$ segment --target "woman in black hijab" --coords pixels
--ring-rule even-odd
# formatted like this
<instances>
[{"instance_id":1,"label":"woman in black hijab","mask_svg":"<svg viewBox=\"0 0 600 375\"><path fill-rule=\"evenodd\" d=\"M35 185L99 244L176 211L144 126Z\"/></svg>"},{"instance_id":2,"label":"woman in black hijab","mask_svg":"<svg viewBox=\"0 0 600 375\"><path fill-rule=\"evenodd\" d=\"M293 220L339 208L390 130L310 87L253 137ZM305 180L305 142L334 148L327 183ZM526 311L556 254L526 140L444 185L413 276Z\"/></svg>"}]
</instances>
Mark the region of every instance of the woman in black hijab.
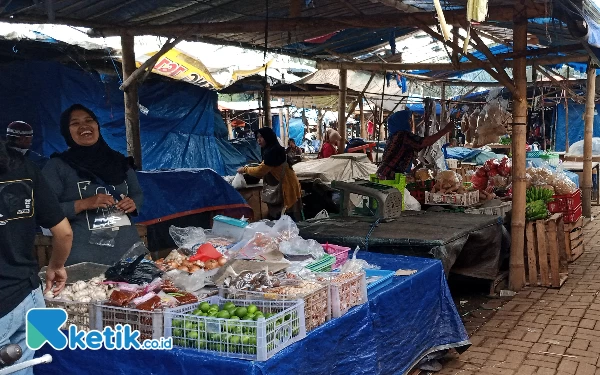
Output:
<instances>
[{"instance_id":1,"label":"woman in black hijab","mask_svg":"<svg viewBox=\"0 0 600 375\"><path fill-rule=\"evenodd\" d=\"M269 219L278 219L282 213L286 213L295 220L301 220L301 191L300 184L294 172L287 162L287 155L285 149L280 145L276 135L271 128L261 128L256 133L256 138L261 150L263 160L259 166L255 167L244 166L238 169L237 173L244 173L258 178L262 178L264 187L261 196L269 208ZM280 191L274 190L277 185L281 185Z\"/></svg>"},{"instance_id":2,"label":"woman in black hijab","mask_svg":"<svg viewBox=\"0 0 600 375\"><path fill-rule=\"evenodd\" d=\"M70 222L74 232L73 249L67 263L94 262L104 264L112 264L119 260L124 253L140 239L130 217L136 215L142 204L143 195L135 173L126 157L110 148L101 135L98 119L92 111L80 104L75 104L61 114L60 131L69 148L60 154L54 154L43 170L44 175L59 198L63 212Z\"/></svg>"}]
</instances>

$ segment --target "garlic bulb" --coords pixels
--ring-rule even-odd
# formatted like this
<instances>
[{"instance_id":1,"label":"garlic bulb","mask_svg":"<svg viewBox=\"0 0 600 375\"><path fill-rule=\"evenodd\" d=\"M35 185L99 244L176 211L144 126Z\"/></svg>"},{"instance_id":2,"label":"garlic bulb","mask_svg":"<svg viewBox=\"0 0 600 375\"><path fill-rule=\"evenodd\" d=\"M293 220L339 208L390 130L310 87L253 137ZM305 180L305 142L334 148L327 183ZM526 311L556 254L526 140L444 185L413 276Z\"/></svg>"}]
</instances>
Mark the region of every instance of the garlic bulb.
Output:
<instances>
[{"instance_id":1,"label":"garlic bulb","mask_svg":"<svg viewBox=\"0 0 600 375\"><path fill-rule=\"evenodd\" d=\"M48 299L54 299L54 294L51 290L49 291L45 293L44 292L44 297Z\"/></svg>"},{"instance_id":2,"label":"garlic bulb","mask_svg":"<svg viewBox=\"0 0 600 375\"><path fill-rule=\"evenodd\" d=\"M73 284L72 288L74 292L78 292L84 290L86 287L87 286L85 282L83 281L78 281L74 284Z\"/></svg>"}]
</instances>

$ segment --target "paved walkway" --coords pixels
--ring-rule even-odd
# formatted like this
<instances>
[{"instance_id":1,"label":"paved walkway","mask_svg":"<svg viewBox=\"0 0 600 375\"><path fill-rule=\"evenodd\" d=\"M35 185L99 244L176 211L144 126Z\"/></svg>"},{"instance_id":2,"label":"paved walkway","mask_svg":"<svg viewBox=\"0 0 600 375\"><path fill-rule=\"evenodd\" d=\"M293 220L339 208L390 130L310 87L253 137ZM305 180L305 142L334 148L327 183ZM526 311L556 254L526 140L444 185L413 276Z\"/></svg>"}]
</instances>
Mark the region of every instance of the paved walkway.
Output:
<instances>
[{"instance_id":1,"label":"paved walkway","mask_svg":"<svg viewBox=\"0 0 600 375\"><path fill-rule=\"evenodd\" d=\"M484 325L471 338L473 345L468 351L445 362L441 375L460 375L483 374L506 375L571 375L600 375L600 217L584 226L585 251L582 256L569 266L569 277L561 289L527 288L523 290L507 303ZM593 215L597 215L600 211L596 208Z\"/></svg>"}]
</instances>

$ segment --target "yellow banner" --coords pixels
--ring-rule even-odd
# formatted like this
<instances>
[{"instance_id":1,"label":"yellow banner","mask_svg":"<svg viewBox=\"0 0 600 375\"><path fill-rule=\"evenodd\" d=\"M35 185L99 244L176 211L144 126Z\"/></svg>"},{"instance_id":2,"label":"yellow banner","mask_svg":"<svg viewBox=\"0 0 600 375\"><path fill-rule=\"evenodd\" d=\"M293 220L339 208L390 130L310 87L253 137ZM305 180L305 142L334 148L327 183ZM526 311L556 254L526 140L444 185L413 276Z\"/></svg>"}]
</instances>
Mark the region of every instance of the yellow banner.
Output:
<instances>
[{"instance_id":1,"label":"yellow banner","mask_svg":"<svg viewBox=\"0 0 600 375\"><path fill-rule=\"evenodd\" d=\"M188 82L200 86L205 87L210 86L218 90L223 88L212 76L204 64L198 60L176 49L172 49L163 55L154 66L152 72L158 74L171 78ZM148 58L156 53L155 52L143 56ZM141 65L140 61L137 66Z\"/></svg>"}]
</instances>

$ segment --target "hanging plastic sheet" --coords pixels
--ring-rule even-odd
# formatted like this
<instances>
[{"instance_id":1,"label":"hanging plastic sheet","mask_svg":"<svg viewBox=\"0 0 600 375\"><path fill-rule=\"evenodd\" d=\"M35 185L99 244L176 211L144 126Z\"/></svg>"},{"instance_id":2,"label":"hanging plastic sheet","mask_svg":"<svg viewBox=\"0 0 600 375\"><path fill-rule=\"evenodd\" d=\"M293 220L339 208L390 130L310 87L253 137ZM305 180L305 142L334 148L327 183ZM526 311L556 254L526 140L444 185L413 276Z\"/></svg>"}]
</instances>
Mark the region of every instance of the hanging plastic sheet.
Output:
<instances>
[{"instance_id":1,"label":"hanging plastic sheet","mask_svg":"<svg viewBox=\"0 0 600 375\"><path fill-rule=\"evenodd\" d=\"M583 116L585 112L585 104L576 104L569 100L569 128L568 133L570 146L576 142L584 139L584 123ZM555 147L556 151L565 151L565 128L566 128L564 103L557 106L558 114L556 128L556 140ZM594 116L593 137L600 137L600 116ZM595 106L596 113L600 113L600 103Z\"/></svg>"},{"instance_id":2,"label":"hanging plastic sheet","mask_svg":"<svg viewBox=\"0 0 600 375\"><path fill-rule=\"evenodd\" d=\"M277 375L281 374L310 375L329 374L333 375L362 374L384 375L391 374L406 374L425 355L436 351L452 348L462 351L470 345L467 334L453 302L445 279L441 263L436 260L370 253L359 252L359 257L384 269L395 270L401 269L418 271L410 276L394 276L391 284L371 294L368 303L353 308L340 318L329 321L308 334L306 338L284 349L265 362L244 361L186 349L177 349L162 351L110 351L103 349L95 351L52 350L47 344L37 352L37 356L48 353L53 356L53 363L36 368L37 374L56 374L73 373L93 375L98 374L129 374L133 373L156 374L176 373L183 375L195 373L200 369L202 374L215 375L230 373L249 375Z\"/></svg>"}]
</instances>

